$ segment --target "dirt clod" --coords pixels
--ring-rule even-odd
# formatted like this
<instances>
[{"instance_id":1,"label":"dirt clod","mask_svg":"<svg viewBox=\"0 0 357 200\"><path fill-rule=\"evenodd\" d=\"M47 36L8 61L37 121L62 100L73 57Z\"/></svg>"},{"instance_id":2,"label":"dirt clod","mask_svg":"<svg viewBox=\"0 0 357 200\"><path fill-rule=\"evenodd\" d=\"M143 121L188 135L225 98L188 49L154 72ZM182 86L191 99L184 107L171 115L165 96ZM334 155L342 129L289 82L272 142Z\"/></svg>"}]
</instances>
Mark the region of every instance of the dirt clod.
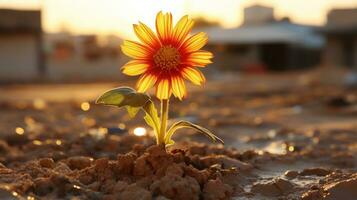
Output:
<instances>
[{"instance_id":1,"label":"dirt clod","mask_svg":"<svg viewBox=\"0 0 357 200\"><path fill-rule=\"evenodd\" d=\"M296 178L299 174L297 171L291 170L289 170L284 173L285 177L289 178L287 179L292 179Z\"/></svg>"},{"instance_id":2,"label":"dirt clod","mask_svg":"<svg viewBox=\"0 0 357 200\"><path fill-rule=\"evenodd\" d=\"M193 178L189 176L185 177L170 174L165 176L158 180L153 183L150 188L153 193L156 194L160 194L168 198L173 199L179 200L181 199L194 200L199 199L200 189L200 187L197 181Z\"/></svg>"},{"instance_id":3,"label":"dirt clod","mask_svg":"<svg viewBox=\"0 0 357 200\"><path fill-rule=\"evenodd\" d=\"M77 169L79 170L90 166L92 162L90 157L80 156L76 156L74 157L70 157L68 160L68 165L73 171L73 169Z\"/></svg>"},{"instance_id":4,"label":"dirt clod","mask_svg":"<svg viewBox=\"0 0 357 200\"><path fill-rule=\"evenodd\" d=\"M313 175L318 176L325 176L331 173L331 171L323 168L307 168L309 169L304 169L303 171L299 173L302 176L309 176Z\"/></svg>"},{"instance_id":5,"label":"dirt clod","mask_svg":"<svg viewBox=\"0 0 357 200\"><path fill-rule=\"evenodd\" d=\"M44 158L39 160L39 164L43 167L47 168L51 168L51 169L55 167L55 163L52 158Z\"/></svg>"},{"instance_id":6,"label":"dirt clod","mask_svg":"<svg viewBox=\"0 0 357 200\"><path fill-rule=\"evenodd\" d=\"M278 178L274 180L261 183L254 184L252 187L251 191L255 193L259 193L266 196L278 196L285 193L289 192L294 187L292 183L287 180L279 178Z\"/></svg>"},{"instance_id":7,"label":"dirt clod","mask_svg":"<svg viewBox=\"0 0 357 200\"><path fill-rule=\"evenodd\" d=\"M220 200L229 199L231 196L233 192L233 188L232 187L228 185L223 183L220 179L216 179L214 180L209 180L205 185L203 191L203 198L206 200Z\"/></svg>"}]
</instances>

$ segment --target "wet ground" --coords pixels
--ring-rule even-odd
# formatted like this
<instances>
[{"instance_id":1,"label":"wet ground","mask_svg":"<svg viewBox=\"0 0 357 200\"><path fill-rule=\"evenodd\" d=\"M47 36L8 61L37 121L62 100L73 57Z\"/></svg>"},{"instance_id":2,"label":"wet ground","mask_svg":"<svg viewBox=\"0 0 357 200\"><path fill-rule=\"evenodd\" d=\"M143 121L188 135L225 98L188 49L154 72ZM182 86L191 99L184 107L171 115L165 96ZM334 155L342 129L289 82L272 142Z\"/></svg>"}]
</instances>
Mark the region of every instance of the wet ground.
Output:
<instances>
[{"instance_id":1,"label":"wet ground","mask_svg":"<svg viewBox=\"0 0 357 200\"><path fill-rule=\"evenodd\" d=\"M172 121L183 118L210 129L225 141L225 146L211 144L207 138L192 131L180 131L174 138L177 143L166 153L149 146L154 144L150 129L138 118L131 120L124 110L94 105L95 98L107 89L123 85L134 85L131 81L124 83L21 85L0 86L0 198L19 199L138 199L136 193L146 194L140 199L230 199L355 199L357 184L357 92L356 88L345 87L342 83L343 74L336 73L332 78L315 70L316 72L261 75L250 75L228 74L208 78L208 83L204 88L190 87L189 97L183 102L172 100L170 116ZM164 168L156 166L156 161L166 157L170 162L163 164ZM189 188L192 192L187 192L184 188ZM146 136L134 136L141 133Z\"/></svg>"}]
</instances>

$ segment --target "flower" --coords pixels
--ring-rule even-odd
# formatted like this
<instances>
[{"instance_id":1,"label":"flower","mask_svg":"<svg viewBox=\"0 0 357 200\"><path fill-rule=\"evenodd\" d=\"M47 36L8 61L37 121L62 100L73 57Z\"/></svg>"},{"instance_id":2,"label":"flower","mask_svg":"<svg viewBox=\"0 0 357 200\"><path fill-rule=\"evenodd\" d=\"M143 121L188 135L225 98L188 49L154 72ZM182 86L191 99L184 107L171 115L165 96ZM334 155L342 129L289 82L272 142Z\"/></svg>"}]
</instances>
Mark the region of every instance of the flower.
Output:
<instances>
[{"instance_id":1,"label":"flower","mask_svg":"<svg viewBox=\"0 0 357 200\"><path fill-rule=\"evenodd\" d=\"M205 81L204 75L199 71L197 67L203 67L211 63L212 53L200 49L207 43L208 39L207 35L202 32L189 36L189 32L192 30L194 23L187 15L182 17L173 27L172 17L172 13L167 13L159 12L156 17L156 34L146 25L140 22L134 25L134 32L141 42L130 41L126 40L121 47L123 53L134 59L126 63L122 68L122 72L127 75L132 76L141 75L137 83L137 88L138 92L144 92L152 87L156 87L156 95L160 100L169 99L172 94L181 100L187 95L184 79L191 81L194 85L202 85Z\"/></svg>"}]
</instances>

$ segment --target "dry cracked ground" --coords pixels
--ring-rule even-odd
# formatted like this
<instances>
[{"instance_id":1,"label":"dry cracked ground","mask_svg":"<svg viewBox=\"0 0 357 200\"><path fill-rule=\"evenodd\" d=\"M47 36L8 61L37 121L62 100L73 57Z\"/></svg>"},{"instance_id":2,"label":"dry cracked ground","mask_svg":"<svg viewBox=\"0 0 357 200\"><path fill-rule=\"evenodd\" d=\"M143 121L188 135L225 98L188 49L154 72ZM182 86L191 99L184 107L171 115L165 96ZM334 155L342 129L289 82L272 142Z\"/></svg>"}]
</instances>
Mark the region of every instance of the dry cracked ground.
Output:
<instances>
[{"instance_id":1,"label":"dry cracked ground","mask_svg":"<svg viewBox=\"0 0 357 200\"><path fill-rule=\"evenodd\" d=\"M126 200L135 199L209 199L255 199L352 200L357 199L357 158L357 88L346 87L341 82L343 76L334 74L333 79L316 71L301 73L287 73L255 76L234 74L211 77L205 88L190 88L189 98L182 102L173 99L170 115L172 121L184 118L208 128L214 132L225 141L225 145L211 144L207 138L191 130L182 130L174 138L177 143L165 152L161 146L155 146L150 130L139 117L132 121L123 109L93 105L95 97L108 89L125 83L4 85L0 86L0 199L122 199ZM145 136L135 136L132 130L142 125L148 132Z\"/></svg>"}]
</instances>

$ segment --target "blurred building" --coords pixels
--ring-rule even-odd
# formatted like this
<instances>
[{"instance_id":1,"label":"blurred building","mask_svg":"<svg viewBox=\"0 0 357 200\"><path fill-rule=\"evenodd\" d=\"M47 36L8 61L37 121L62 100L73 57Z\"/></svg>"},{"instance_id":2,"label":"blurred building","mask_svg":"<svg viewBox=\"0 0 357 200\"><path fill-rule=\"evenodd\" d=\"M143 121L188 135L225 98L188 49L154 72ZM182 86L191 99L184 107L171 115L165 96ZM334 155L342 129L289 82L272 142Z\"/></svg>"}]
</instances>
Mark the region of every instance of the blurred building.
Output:
<instances>
[{"instance_id":1,"label":"blurred building","mask_svg":"<svg viewBox=\"0 0 357 200\"><path fill-rule=\"evenodd\" d=\"M225 29L216 26L207 28L203 30L209 34L209 46L215 53L215 63L218 63L220 68L229 69L241 69L250 71L274 70L297 69L314 66L320 63L320 55L324 42L323 37L315 32L316 27L291 23L288 18L278 21L274 15L274 8L256 5L251 7L245 8L244 13L244 20L243 25L237 28L229 29Z\"/></svg>"},{"instance_id":2,"label":"blurred building","mask_svg":"<svg viewBox=\"0 0 357 200\"><path fill-rule=\"evenodd\" d=\"M323 61L327 65L336 66L353 67L357 68L357 8L353 9L334 9L329 12L327 16L327 22L326 26L322 29L322 33L324 33L326 37L326 47L324 51Z\"/></svg>"},{"instance_id":3,"label":"blurred building","mask_svg":"<svg viewBox=\"0 0 357 200\"><path fill-rule=\"evenodd\" d=\"M125 61L122 57L119 50L119 46L122 41L119 37L111 35L109 36L99 36L90 34L86 35L75 35L65 32L61 32L59 33L51 33L45 35L45 46L46 58L48 63L47 72L46 74L48 79L52 81L71 81L75 82L88 81L111 80L117 80L121 75L120 70L120 66Z\"/></svg>"},{"instance_id":4,"label":"blurred building","mask_svg":"<svg viewBox=\"0 0 357 200\"><path fill-rule=\"evenodd\" d=\"M36 10L34 11L0 9L0 81L25 81L32 80L39 77L45 73L45 63L42 54L42 39L41 16L41 12Z\"/></svg>"},{"instance_id":5,"label":"blurred building","mask_svg":"<svg viewBox=\"0 0 357 200\"><path fill-rule=\"evenodd\" d=\"M0 9L0 82L24 82L41 80L52 81L73 81L78 82L85 81L108 80L117 80L120 76L120 66L125 60L121 58L119 48L121 42L120 38L113 35L109 36L85 35L73 35L66 32L42 34L41 11L35 10L22 10Z\"/></svg>"},{"instance_id":6,"label":"blurred building","mask_svg":"<svg viewBox=\"0 0 357 200\"><path fill-rule=\"evenodd\" d=\"M254 5L244 9L244 20L243 24L246 25L260 25L273 22L275 21L274 12L274 8L270 7L263 6L259 5Z\"/></svg>"}]
</instances>

